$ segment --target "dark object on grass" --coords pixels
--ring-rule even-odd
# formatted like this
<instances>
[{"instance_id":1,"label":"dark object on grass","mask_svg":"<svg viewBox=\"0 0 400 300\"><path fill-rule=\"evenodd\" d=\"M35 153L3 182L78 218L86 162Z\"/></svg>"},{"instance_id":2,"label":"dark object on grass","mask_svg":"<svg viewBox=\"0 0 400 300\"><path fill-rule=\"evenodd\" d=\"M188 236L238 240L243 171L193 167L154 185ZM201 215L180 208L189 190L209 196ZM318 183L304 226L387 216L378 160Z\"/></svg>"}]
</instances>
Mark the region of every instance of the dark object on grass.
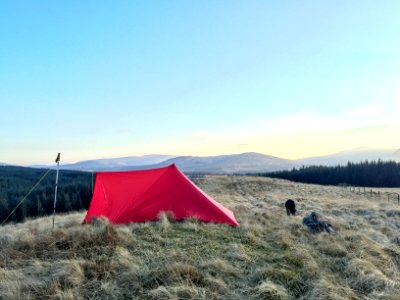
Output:
<instances>
[{"instance_id":1,"label":"dark object on grass","mask_svg":"<svg viewBox=\"0 0 400 300\"><path fill-rule=\"evenodd\" d=\"M311 233L319 233L325 231L329 233L333 233L334 231L331 224L326 221L322 220L320 220L318 215L314 212L313 212L308 216L303 218L303 224L307 226Z\"/></svg>"},{"instance_id":2,"label":"dark object on grass","mask_svg":"<svg viewBox=\"0 0 400 300\"><path fill-rule=\"evenodd\" d=\"M296 211L296 209L295 202L293 200L289 199L285 202L285 206L286 210L288 216L293 215L295 215Z\"/></svg>"}]
</instances>

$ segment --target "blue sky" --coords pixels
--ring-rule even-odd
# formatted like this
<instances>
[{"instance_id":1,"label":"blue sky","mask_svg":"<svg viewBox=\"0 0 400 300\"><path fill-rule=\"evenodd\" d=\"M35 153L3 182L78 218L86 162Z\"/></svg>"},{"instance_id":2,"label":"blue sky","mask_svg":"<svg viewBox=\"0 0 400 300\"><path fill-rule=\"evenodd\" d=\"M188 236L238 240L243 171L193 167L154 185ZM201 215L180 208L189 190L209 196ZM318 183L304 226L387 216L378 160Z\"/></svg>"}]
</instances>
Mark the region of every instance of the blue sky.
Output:
<instances>
[{"instance_id":1,"label":"blue sky","mask_svg":"<svg viewBox=\"0 0 400 300\"><path fill-rule=\"evenodd\" d=\"M64 161L160 153L182 155L212 155L253 151L288 158L297 158L328 153L363 146L375 148L398 148L400 100L400 32L400 1L183 1L0 1L0 161L20 164L43 163L51 161L57 152L62 152Z\"/></svg>"}]
</instances>

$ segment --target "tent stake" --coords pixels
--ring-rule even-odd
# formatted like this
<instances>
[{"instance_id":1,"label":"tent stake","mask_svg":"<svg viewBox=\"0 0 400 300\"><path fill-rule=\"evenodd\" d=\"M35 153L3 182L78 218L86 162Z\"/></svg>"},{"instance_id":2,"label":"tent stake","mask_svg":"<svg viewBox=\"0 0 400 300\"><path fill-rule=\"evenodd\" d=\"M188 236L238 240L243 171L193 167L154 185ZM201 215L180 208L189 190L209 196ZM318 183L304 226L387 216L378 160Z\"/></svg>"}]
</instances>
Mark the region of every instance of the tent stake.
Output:
<instances>
[{"instance_id":1,"label":"tent stake","mask_svg":"<svg viewBox=\"0 0 400 300\"><path fill-rule=\"evenodd\" d=\"M56 208L57 194L58 185L59 169L60 153L58 153L58 155L55 161L57 164L57 171L56 175L55 192L54 203L53 216L53 220L52 229L54 229L55 213Z\"/></svg>"}]
</instances>

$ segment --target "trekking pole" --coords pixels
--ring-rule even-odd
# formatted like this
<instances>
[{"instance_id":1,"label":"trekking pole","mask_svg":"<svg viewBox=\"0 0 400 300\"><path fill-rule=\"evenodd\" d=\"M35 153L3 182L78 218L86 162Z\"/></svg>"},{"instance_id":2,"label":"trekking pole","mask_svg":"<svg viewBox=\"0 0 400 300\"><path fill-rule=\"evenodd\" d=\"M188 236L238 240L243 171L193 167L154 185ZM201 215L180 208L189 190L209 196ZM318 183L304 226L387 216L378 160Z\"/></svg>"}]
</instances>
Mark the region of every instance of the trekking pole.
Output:
<instances>
[{"instance_id":1,"label":"trekking pole","mask_svg":"<svg viewBox=\"0 0 400 300\"><path fill-rule=\"evenodd\" d=\"M60 154L59 152L55 161L57 164L56 182L55 185L55 193L53 211L53 220L52 229L54 229L55 213L56 208L57 194L58 184L59 172L59 168Z\"/></svg>"}]
</instances>

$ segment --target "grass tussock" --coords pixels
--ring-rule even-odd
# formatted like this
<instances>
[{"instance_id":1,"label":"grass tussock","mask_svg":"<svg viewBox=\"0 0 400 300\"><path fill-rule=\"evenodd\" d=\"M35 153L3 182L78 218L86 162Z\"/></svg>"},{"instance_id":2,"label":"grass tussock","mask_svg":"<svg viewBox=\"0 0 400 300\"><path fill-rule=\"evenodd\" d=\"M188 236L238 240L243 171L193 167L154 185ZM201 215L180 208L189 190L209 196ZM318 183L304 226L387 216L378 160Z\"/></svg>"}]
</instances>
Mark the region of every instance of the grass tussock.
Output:
<instances>
[{"instance_id":1,"label":"grass tussock","mask_svg":"<svg viewBox=\"0 0 400 300\"><path fill-rule=\"evenodd\" d=\"M282 300L290 298L285 287L276 284L270 281L265 281L263 282L255 288L255 295L260 299L271 299Z\"/></svg>"},{"instance_id":2,"label":"grass tussock","mask_svg":"<svg viewBox=\"0 0 400 300\"><path fill-rule=\"evenodd\" d=\"M400 286L400 207L375 194L360 194L336 187L299 184L276 179L248 177L205 176L196 183L205 191L226 206L233 210L241 226L237 228L224 225L202 223L193 218L177 223L169 212L159 214L159 221L115 226L102 218L94 220L91 224L81 225L84 213L56 216L56 228L51 230L51 217L27 221L23 224L7 225L0 228L0 299L335 299L397 299ZM302 224L302 218L314 210L332 224L336 234L310 234ZM287 218L283 204L289 197L297 202L298 216Z\"/></svg>"}]
</instances>

